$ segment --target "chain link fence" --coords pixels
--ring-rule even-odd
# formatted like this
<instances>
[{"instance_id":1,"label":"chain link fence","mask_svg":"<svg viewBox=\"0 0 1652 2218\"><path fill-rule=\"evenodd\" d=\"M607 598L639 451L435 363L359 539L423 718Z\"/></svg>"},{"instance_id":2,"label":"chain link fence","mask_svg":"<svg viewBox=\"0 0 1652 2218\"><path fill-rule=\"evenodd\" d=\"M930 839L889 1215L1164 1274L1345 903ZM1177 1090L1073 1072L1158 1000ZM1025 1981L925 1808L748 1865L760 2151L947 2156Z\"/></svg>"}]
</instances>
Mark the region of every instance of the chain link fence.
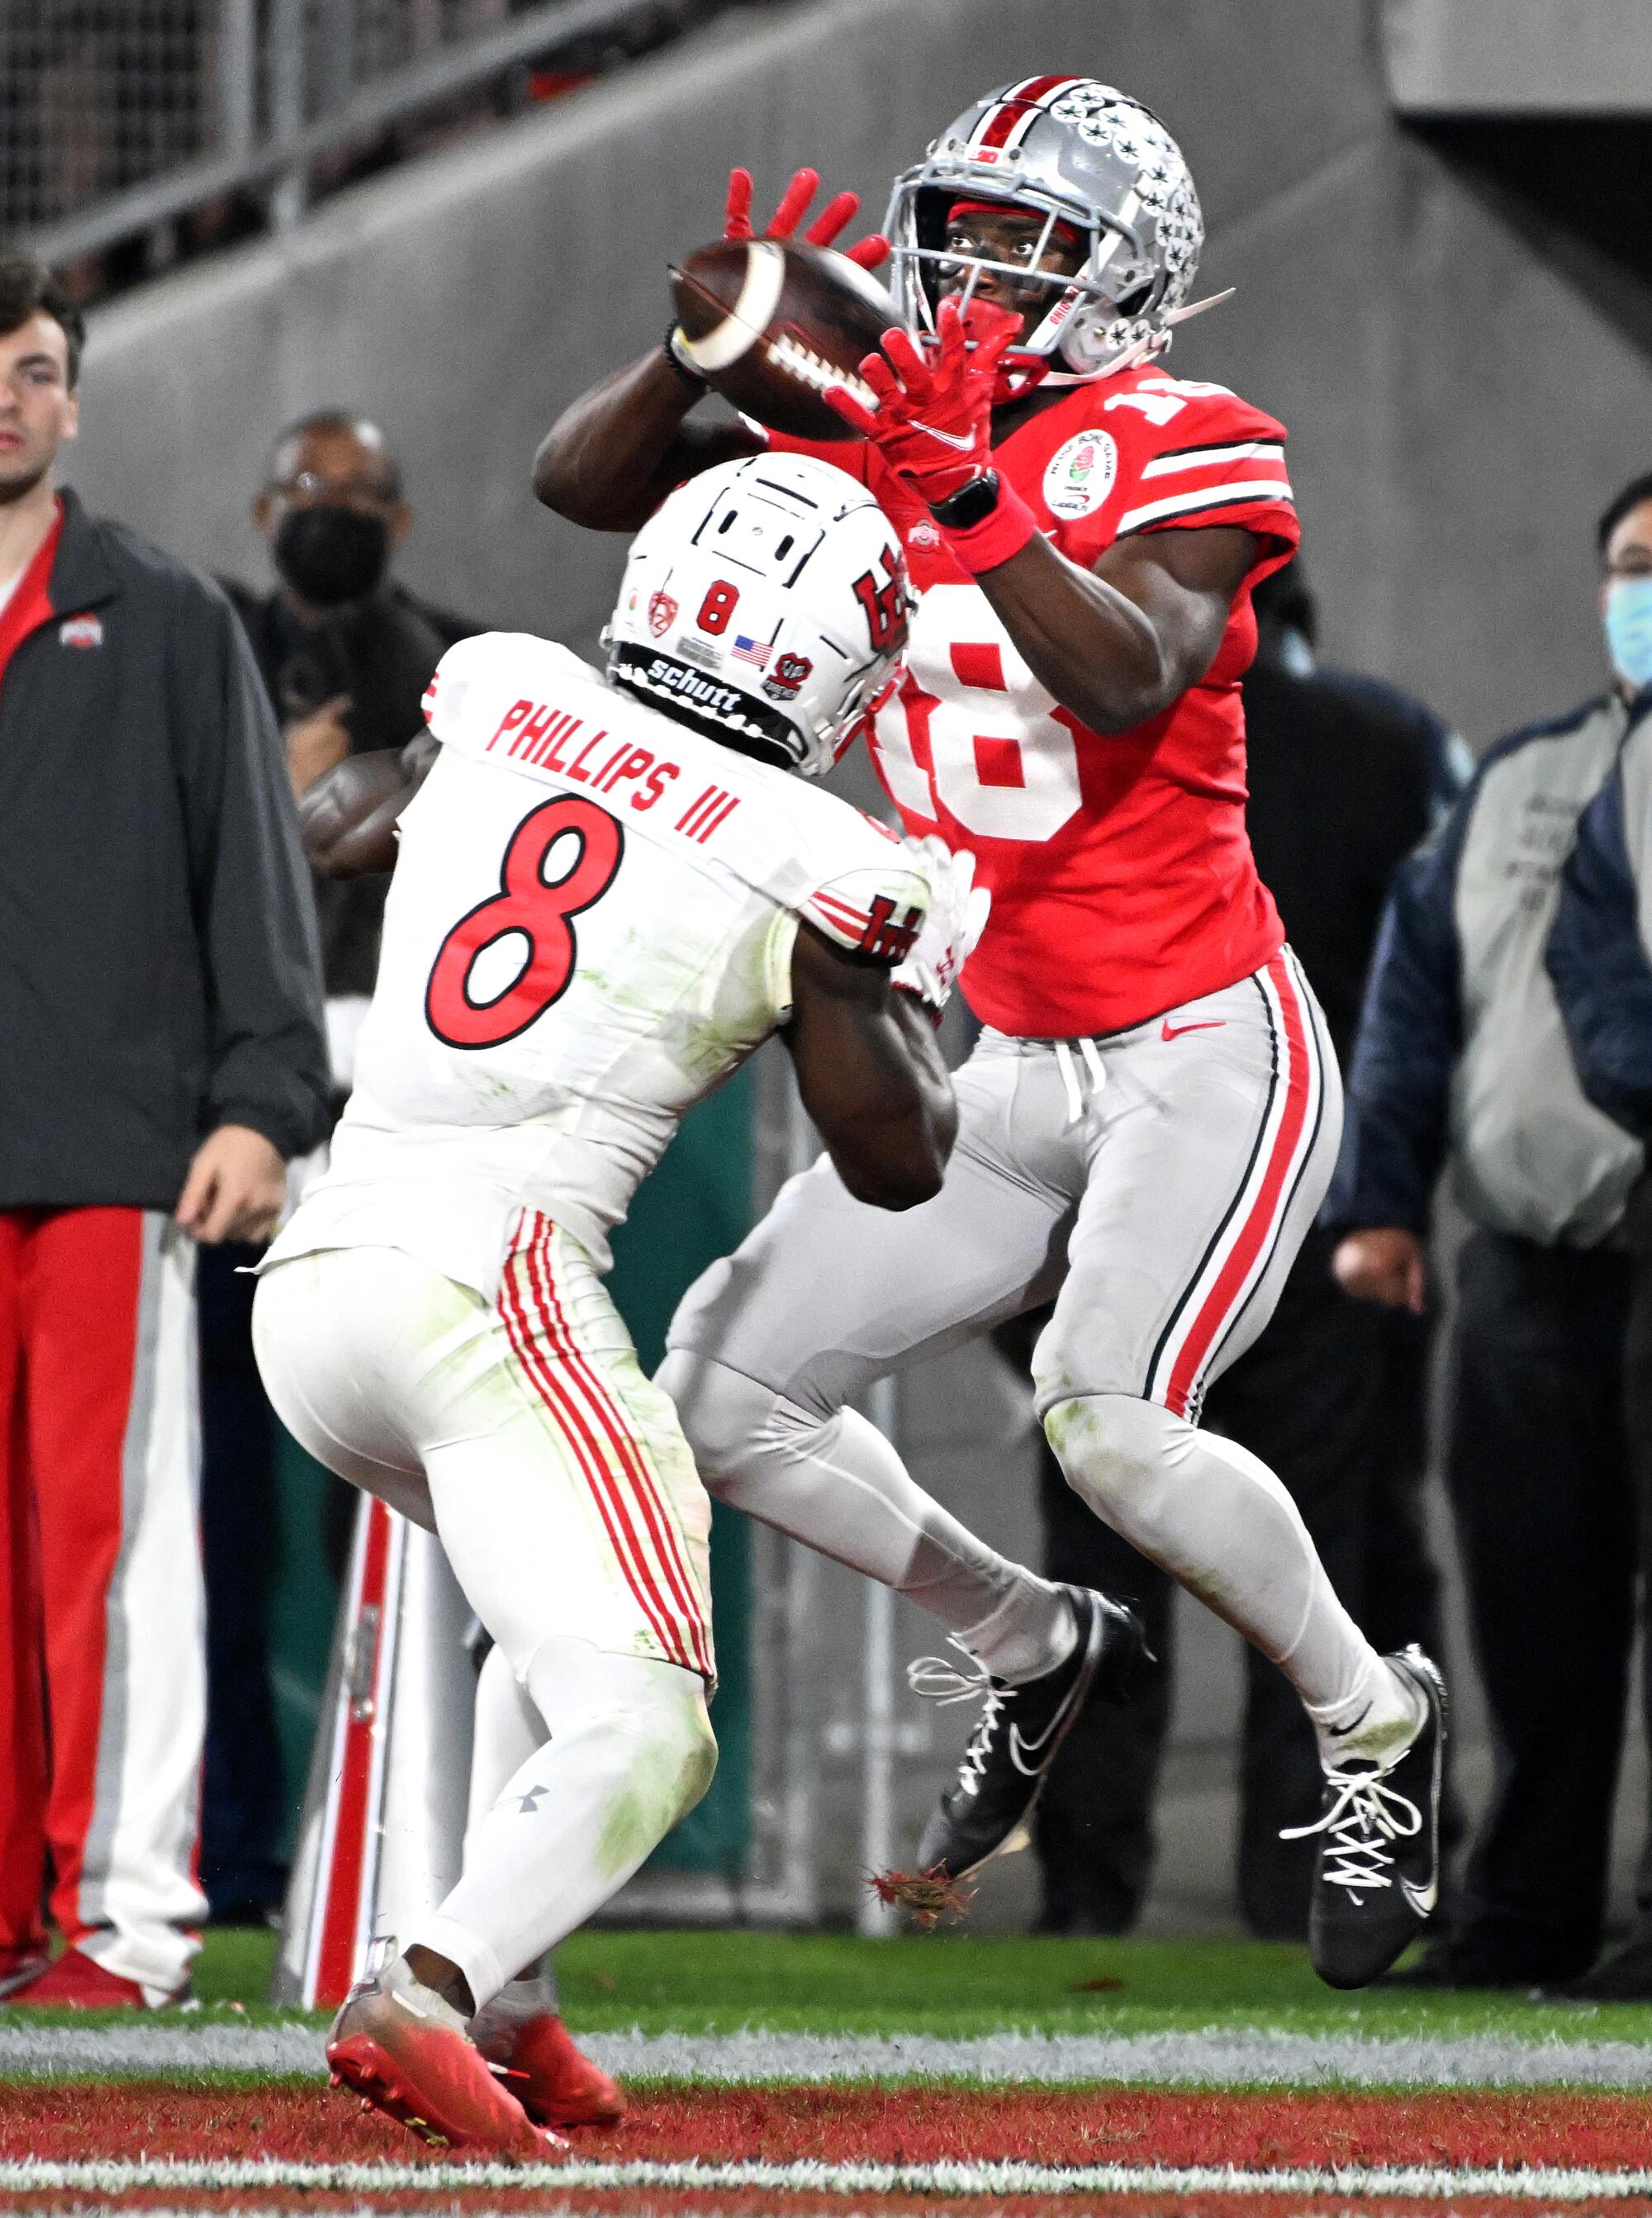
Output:
<instances>
[{"instance_id":1,"label":"chain link fence","mask_svg":"<svg viewBox=\"0 0 1652 2218\"><path fill-rule=\"evenodd\" d=\"M313 195L451 133L554 94L716 13L730 0L0 0L0 235L69 265L138 243L151 267L226 233L292 222Z\"/></svg>"}]
</instances>

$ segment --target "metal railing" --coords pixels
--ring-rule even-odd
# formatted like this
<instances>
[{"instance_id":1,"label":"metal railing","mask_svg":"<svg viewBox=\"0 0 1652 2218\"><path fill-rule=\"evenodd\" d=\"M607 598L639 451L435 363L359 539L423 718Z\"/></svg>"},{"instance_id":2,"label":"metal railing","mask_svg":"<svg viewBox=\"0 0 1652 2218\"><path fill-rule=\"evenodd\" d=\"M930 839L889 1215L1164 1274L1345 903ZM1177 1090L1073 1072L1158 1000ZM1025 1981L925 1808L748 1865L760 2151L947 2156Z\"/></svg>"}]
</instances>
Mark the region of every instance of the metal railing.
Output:
<instances>
[{"instance_id":1,"label":"metal railing","mask_svg":"<svg viewBox=\"0 0 1652 2218\"><path fill-rule=\"evenodd\" d=\"M653 45L727 6L730 0L0 0L0 237L24 242L48 260L64 263L195 212L211 216L238 200L278 229L294 222L315 192L403 150L398 134L419 118L462 127Z\"/></svg>"}]
</instances>

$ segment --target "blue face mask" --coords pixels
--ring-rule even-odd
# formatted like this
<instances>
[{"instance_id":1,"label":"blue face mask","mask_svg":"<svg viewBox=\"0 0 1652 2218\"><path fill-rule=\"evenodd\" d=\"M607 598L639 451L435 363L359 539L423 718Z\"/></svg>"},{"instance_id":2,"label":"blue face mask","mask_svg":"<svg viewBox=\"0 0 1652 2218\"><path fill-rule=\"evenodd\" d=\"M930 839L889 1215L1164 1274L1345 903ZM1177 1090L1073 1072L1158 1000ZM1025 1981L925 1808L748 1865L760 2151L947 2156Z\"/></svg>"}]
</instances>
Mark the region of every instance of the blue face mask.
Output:
<instances>
[{"instance_id":1,"label":"blue face mask","mask_svg":"<svg viewBox=\"0 0 1652 2218\"><path fill-rule=\"evenodd\" d=\"M1609 654L1618 676L1638 691L1652 683L1652 576L1614 579L1607 591L1604 623Z\"/></svg>"}]
</instances>

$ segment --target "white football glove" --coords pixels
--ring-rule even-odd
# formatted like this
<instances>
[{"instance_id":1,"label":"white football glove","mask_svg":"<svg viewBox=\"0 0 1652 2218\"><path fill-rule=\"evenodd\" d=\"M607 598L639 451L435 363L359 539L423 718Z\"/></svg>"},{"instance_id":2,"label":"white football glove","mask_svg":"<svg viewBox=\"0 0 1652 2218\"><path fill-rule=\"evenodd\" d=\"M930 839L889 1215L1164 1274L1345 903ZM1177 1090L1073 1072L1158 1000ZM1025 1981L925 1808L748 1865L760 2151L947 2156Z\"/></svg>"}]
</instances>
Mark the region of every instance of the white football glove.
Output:
<instances>
[{"instance_id":1,"label":"white football glove","mask_svg":"<svg viewBox=\"0 0 1652 2218\"><path fill-rule=\"evenodd\" d=\"M963 963L981 937L991 906L990 890L972 884L976 859L968 850L952 851L933 833L920 839L908 839L902 843L918 863L931 889L928 913L908 953L891 974L891 983L919 997L938 1019L951 993Z\"/></svg>"}]
</instances>

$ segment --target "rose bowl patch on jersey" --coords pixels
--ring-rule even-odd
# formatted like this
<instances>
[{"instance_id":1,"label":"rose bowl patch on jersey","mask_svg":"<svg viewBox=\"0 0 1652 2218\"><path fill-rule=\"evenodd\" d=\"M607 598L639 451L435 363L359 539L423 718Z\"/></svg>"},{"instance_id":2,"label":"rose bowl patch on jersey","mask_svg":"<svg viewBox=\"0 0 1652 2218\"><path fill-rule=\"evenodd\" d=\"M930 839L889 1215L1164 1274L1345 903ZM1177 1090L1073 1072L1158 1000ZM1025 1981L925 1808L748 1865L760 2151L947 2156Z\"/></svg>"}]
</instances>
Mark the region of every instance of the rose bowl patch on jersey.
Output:
<instances>
[{"instance_id":1,"label":"rose bowl patch on jersey","mask_svg":"<svg viewBox=\"0 0 1652 2218\"><path fill-rule=\"evenodd\" d=\"M1089 429L1067 441L1054 454L1046 468L1043 482L1043 500L1052 515L1070 518L1092 514L1103 505L1116 479L1117 466L1117 446L1110 434L1101 429Z\"/></svg>"}]
</instances>

